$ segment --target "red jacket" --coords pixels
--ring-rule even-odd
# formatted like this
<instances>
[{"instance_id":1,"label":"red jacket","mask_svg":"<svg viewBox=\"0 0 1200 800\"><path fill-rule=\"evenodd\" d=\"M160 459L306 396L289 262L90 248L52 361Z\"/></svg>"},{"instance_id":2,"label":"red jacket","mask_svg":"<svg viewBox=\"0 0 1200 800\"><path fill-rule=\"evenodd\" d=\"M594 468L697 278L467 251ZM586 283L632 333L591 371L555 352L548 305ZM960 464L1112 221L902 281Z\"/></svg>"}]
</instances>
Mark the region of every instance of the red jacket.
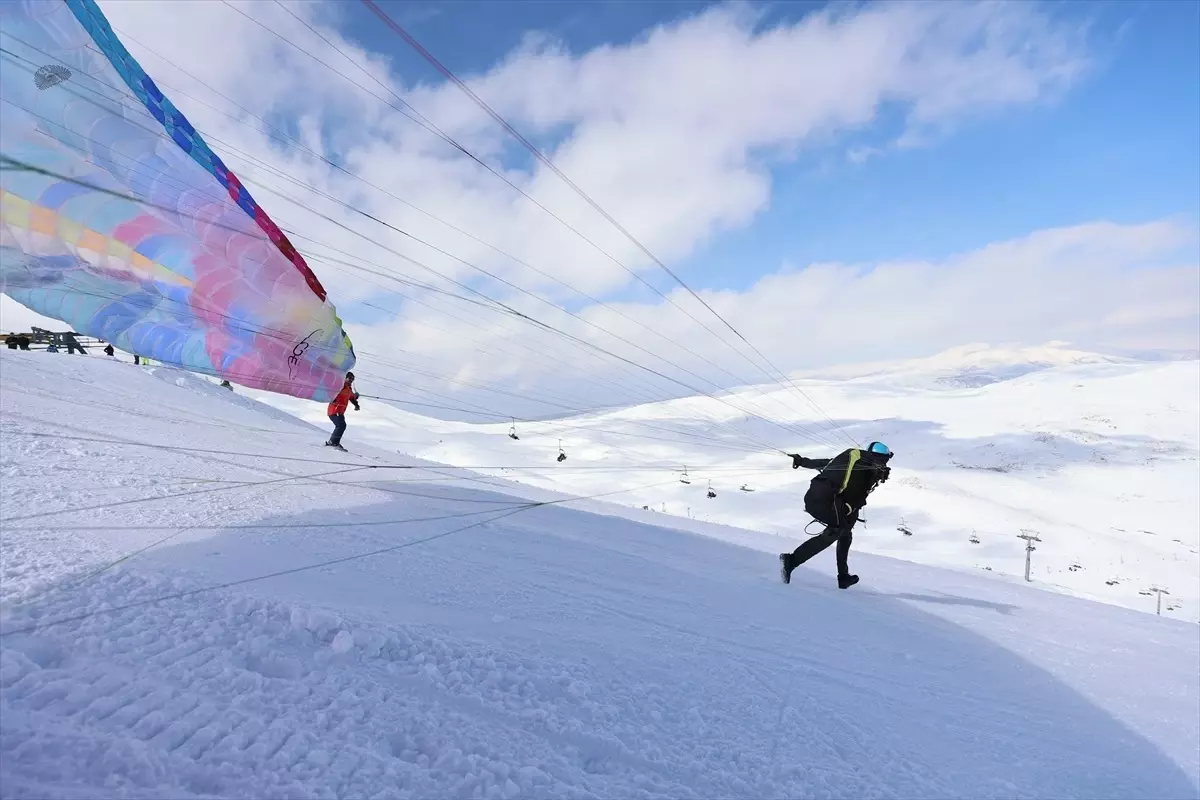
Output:
<instances>
[{"instance_id":1,"label":"red jacket","mask_svg":"<svg viewBox=\"0 0 1200 800\"><path fill-rule=\"evenodd\" d=\"M349 403L354 402L357 406L358 392L354 391L350 383L345 383L340 391L327 408L327 415L332 416L346 413Z\"/></svg>"}]
</instances>

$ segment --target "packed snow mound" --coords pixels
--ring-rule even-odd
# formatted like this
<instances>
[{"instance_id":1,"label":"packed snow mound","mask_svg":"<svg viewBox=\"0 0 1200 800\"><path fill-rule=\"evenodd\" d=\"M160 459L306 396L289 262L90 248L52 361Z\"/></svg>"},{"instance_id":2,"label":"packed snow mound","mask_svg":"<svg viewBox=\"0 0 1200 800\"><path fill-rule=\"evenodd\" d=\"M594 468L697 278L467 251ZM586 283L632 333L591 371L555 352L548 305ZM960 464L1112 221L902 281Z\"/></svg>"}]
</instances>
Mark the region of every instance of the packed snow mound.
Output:
<instances>
[{"instance_id":1,"label":"packed snow mound","mask_svg":"<svg viewBox=\"0 0 1200 800\"><path fill-rule=\"evenodd\" d=\"M0 796L7 798L392 797L865 797L1196 798L1200 783L1200 646L1195 625L1027 588L1016 582L853 553L851 564L864 581L847 592L836 589L829 552L779 583L775 554L792 540L588 500L530 507L524 498L565 499L563 495L373 449L348 436L350 455L321 447L325 433L191 376L94 357L0 352ZM352 421L351 435L376 411L366 403Z\"/></svg>"}]
</instances>

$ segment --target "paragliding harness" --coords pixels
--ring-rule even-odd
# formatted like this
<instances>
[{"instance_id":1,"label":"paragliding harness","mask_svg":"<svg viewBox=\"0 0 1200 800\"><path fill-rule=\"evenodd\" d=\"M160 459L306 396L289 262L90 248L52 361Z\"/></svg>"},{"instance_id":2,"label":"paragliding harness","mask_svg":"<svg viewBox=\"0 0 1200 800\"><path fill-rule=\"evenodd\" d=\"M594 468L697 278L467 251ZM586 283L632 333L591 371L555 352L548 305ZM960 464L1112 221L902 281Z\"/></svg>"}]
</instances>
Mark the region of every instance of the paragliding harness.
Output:
<instances>
[{"instance_id":1,"label":"paragliding harness","mask_svg":"<svg viewBox=\"0 0 1200 800\"><path fill-rule=\"evenodd\" d=\"M803 530L806 536L814 536L819 535L825 531L823 530L814 533L809 533L808 529L814 524L822 524L826 529L831 526L815 518L806 524ZM865 526L867 525L867 519L860 517L856 517L855 524L860 523ZM873 487L867 492L873 491L875 487Z\"/></svg>"},{"instance_id":2,"label":"paragliding harness","mask_svg":"<svg viewBox=\"0 0 1200 800\"><path fill-rule=\"evenodd\" d=\"M845 488L854 469L858 468L859 457L853 454L848 465L844 467L846 476L839 489L829 474L828 467L820 472L811 480L809 489L805 496L805 511L814 518L803 528L805 536L817 536L831 528L841 528L846 521L866 525L866 519L856 516L862 508L856 509L844 504L850 511L848 519L843 519L839 497L841 490ZM885 467L885 471L867 488L862 506L866 506L866 498L883 482L887 480L888 472ZM826 528L815 533L809 533L809 528L815 523L821 523ZM814 506L821 511L827 509L833 513L814 514Z\"/></svg>"},{"instance_id":3,"label":"paragliding harness","mask_svg":"<svg viewBox=\"0 0 1200 800\"><path fill-rule=\"evenodd\" d=\"M824 522L808 512L814 518L807 523L803 529L806 536L815 536L825 532L824 529L815 533L809 533L808 529L814 524L818 523L822 525L827 529L830 527L840 528L842 524L838 511L836 499L833 507L836 522L832 524ZM855 516L854 523L861 523L865 526L868 521L864 518ZM874 485L868 492L869 493L874 490ZM855 513L853 509L851 513Z\"/></svg>"}]
</instances>

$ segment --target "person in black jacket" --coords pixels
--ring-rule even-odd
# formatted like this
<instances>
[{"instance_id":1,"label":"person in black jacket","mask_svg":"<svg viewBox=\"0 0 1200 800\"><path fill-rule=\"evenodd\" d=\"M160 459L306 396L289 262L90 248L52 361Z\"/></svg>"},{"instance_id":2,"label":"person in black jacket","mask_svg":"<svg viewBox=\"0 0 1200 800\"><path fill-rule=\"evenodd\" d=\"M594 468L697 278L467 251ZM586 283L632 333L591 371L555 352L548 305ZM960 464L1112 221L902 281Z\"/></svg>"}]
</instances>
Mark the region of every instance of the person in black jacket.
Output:
<instances>
[{"instance_id":1,"label":"person in black jacket","mask_svg":"<svg viewBox=\"0 0 1200 800\"><path fill-rule=\"evenodd\" d=\"M824 531L800 545L791 553L780 553L782 581L787 584L794 569L836 542L836 552L839 588L845 589L859 582L858 576L849 573L848 559L853 527L859 519L859 512L866 504L868 495L889 477L890 469L887 465L893 454L882 442L873 442L864 450L855 448L849 449L830 459L816 459L790 453L794 469L803 467L820 471L812 480L805 496L805 510L816 520L826 526Z\"/></svg>"}]
</instances>

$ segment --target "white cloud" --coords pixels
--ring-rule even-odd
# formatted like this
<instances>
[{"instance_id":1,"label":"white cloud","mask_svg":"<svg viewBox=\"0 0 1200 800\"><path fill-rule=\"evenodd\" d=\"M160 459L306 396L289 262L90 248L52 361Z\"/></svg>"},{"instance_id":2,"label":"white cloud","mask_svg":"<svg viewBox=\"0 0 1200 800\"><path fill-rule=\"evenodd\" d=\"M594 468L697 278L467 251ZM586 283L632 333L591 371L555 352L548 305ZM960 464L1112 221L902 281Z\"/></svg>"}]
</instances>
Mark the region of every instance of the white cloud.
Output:
<instances>
[{"instance_id":1,"label":"white cloud","mask_svg":"<svg viewBox=\"0 0 1200 800\"><path fill-rule=\"evenodd\" d=\"M806 342L818 352L796 359L814 363L919 355L965 341L1019 341L1032 344L1058 338L1090 346L1118 346L1152 328L1200 316L1200 261L1195 253L1195 229L1173 220L1137 225L1095 223L1038 232L1019 239L993 244L939 263L917 262L882 263L867 269L858 266L831 264L771 275L744 294L722 298L723 312L744 321L746 337L771 342L770 330L780 330L787 318L806 321L797 342ZM1164 347L1196 347L1198 332L1194 327L1189 340L1164 342ZM774 357L787 358L786 347L776 345ZM788 297L786 306L774 298Z\"/></svg>"},{"instance_id":2,"label":"white cloud","mask_svg":"<svg viewBox=\"0 0 1200 800\"><path fill-rule=\"evenodd\" d=\"M1069 84L1086 61L1076 29L1052 22L1034 5L888 3L848 12L818 12L798 22L761 29L758 17L741 6L723 6L655 29L634 43L601 47L575 57L540 36L470 84L500 112L532 135L555 135L555 162L663 260L679 259L722 231L749 224L770 199L769 157L870 124L882 103L902 103L920 129L1018 103L1027 103ZM197 77L245 109L305 132L305 142L375 183L590 294L621 289L631 278L623 269L510 189L372 95L396 104L385 85L473 151L495 158L511 145L496 125L455 87L442 83L409 88L388 74L384 57L366 53L317 21L350 13L329 4L290 4L287 8L310 19L342 52L337 52L274 3L234 3L243 14L224 4L179 0L168 3L108 1L101 5L157 79L259 126L227 100L195 82ZM392 198L289 148L268 147L262 134L175 92L177 102L200 128L224 142L270 160L294 178L345 199L474 263L496 269L534 290L564 294L562 287L437 224ZM647 271L650 261L548 170L509 169L508 177L627 266ZM457 276L469 269L290 186L292 194L382 241ZM322 237L344 250L383 257L354 236L323 228ZM268 207L299 226L317 228L320 221L276 198ZM148 44L190 74L184 74L142 49ZM357 281L346 281L341 296L369 291ZM245 160L229 155L230 164L243 169ZM259 177L283 188L286 180ZM314 131L326 131L326 147Z\"/></svg>"},{"instance_id":3,"label":"white cloud","mask_svg":"<svg viewBox=\"0 0 1200 800\"><path fill-rule=\"evenodd\" d=\"M704 292L701 296L777 365L786 371L849 362L928 355L963 342L988 341L1033 344L1062 339L1084 348L1161 347L1191 351L1200 346L1200 259L1195 252L1195 228L1171 219L1139 225L1096 223L1039 232L937 262L897 262L872 265L818 264L802 269L786 268L764 277L745 292ZM397 328L362 331L357 338L377 353L401 341L405 349L430 355L431 363L453 364L487 386L570 392L577 403L645 399L647 388L683 393L680 387L624 365L610 363L529 327L484 316L484 339L487 346L513 354L501 359L455 337L435 336L421 328L426 319L438 324L438 316L417 312ZM584 316L607 330L718 383L730 383L729 372L744 380L766 381L765 375L682 313L662 303L591 307ZM577 320L548 317L558 328L703 389L714 387L612 337L597 337ZM732 342L734 337L679 289L670 298ZM483 401L499 413L526 414L532 406L506 397ZM669 345L679 341L713 363L708 364ZM480 393L464 390L463 395L480 401ZM419 382L429 388L445 392L445 386ZM738 350L755 358L744 345Z\"/></svg>"},{"instance_id":4,"label":"white cloud","mask_svg":"<svg viewBox=\"0 0 1200 800\"><path fill-rule=\"evenodd\" d=\"M395 93L625 265L665 291L673 285L633 246L550 172L525 160L501 161L515 149L498 127L453 85L406 82L392 73L389 59L350 43L327 24L354 13L335 3L288 3L345 54L338 52L274 3L233 2L262 27L227 5L196 0L102 0L101 5L130 48L280 223L300 234L300 249L389 274L449 285L396 255L402 253L584 340L705 389L712 386L671 366L676 363L722 384L763 376L682 312L663 303L582 304L581 316L629 340L625 343L475 272L465 260L544 297L579 308L580 296L554 280L605 299L638 287L630 274L495 178L394 110ZM723 6L656 28L637 40L573 54L538 34L486 73L467 78L472 88L525 133L545 143L559 166L668 264L728 230L750 225L771 200L771 165L799 150L870 128L883 105L903 108L909 122L899 145L940 136L965 120L1055 98L1083 75L1089 62L1081 27L1052 19L1037 4L887 3L811 14L800 21L766 27L748 6ZM1194 260L1142 273L1140 294L1132 292L1129 268L1152 264L1177 244L1178 225L1159 222L1148 226L1089 226L1039 234L939 264L822 265L766 276L745 293L704 296L780 367L788 369L903 350L919 353L992 335L1099 335L1096 320L1108 318L1111 333L1155 325L1155 309L1195 283ZM467 381L579 405L642 399L678 386L513 319L420 290L402 289L425 306L385 292L390 279L314 256L314 266L342 311L361 357L357 374L393 388L418 386L507 413L529 413L532 404L466 386ZM269 137L247 110L287 129L313 149L358 174L354 178ZM399 319L363 325L349 312L360 299L400 311ZM408 201L536 267L542 275L437 222L402 201ZM445 256L319 195L326 193L453 254ZM715 331L722 326L685 294L674 292L671 299ZM460 385L415 374L404 365L460 380ZM145 50L145 44L171 60L180 70ZM847 331L846 314L863 320ZM254 166L234 149L267 163Z\"/></svg>"},{"instance_id":5,"label":"white cloud","mask_svg":"<svg viewBox=\"0 0 1200 800\"><path fill-rule=\"evenodd\" d=\"M851 147L847 150L846 157L849 162L856 165L865 163L872 158L882 155L886 152L883 148L872 146L859 145Z\"/></svg>"}]
</instances>

